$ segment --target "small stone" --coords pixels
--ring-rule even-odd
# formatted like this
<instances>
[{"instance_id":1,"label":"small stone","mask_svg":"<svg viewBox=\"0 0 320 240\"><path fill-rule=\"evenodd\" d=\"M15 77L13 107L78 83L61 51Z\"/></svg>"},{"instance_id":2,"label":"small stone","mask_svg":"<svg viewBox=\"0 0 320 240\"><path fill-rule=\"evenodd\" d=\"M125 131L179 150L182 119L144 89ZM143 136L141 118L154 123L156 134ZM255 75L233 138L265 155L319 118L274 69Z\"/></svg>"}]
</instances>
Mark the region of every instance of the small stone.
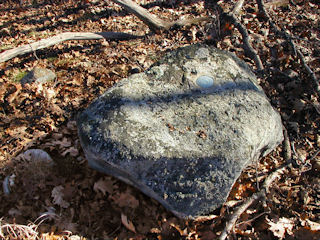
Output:
<instances>
[{"instance_id":1,"label":"small stone","mask_svg":"<svg viewBox=\"0 0 320 240\"><path fill-rule=\"evenodd\" d=\"M21 79L21 84L23 85L27 83L32 84L32 83L43 84L47 82L52 81L56 78L56 75L52 70L44 68L36 67L34 69L29 72L26 76Z\"/></svg>"}]
</instances>

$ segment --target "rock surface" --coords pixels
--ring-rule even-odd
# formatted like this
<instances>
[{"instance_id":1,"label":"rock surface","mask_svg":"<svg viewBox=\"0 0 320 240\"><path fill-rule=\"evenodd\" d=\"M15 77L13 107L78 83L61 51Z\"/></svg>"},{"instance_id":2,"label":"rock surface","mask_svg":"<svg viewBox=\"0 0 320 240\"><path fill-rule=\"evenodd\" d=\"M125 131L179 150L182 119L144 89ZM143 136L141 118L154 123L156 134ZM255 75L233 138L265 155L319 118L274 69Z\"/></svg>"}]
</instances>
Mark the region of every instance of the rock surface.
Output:
<instances>
[{"instance_id":1,"label":"rock surface","mask_svg":"<svg viewBox=\"0 0 320 240\"><path fill-rule=\"evenodd\" d=\"M56 74L52 71L49 69L37 67L36 67L32 70L25 76L21 79L21 84L32 83L43 84L47 82L52 81L56 78Z\"/></svg>"},{"instance_id":2,"label":"rock surface","mask_svg":"<svg viewBox=\"0 0 320 240\"><path fill-rule=\"evenodd\" d=\"M203 45L192 45L169 53L146 72L132 75L116 84L97 99L82 113L78 117L78 131L81 143L90 166L136 187L162 204L177 216L183 218L194 218L208 214L224 203L234 183L243 169L255 159L270 152L283 140L281 119L278 113L273 109L255 77L246 64L232 54Z\"/></svg>"}]
</instances>

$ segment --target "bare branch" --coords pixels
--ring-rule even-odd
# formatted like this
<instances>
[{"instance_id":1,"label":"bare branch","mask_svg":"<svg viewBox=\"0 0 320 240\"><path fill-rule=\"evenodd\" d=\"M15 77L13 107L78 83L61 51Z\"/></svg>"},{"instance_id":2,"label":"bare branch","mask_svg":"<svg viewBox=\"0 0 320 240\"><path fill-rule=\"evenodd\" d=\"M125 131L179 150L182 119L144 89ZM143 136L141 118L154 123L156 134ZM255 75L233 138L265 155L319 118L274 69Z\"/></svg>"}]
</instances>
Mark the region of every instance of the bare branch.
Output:
<instances>
[{"instance_id":1,"label":"bare branch","mask_svg":"<svg viewBox=\"0 0 320 240\"><path fill-rule=\"evenodd\" d=\"M215 3L212 3L217 6L218 6L219 10L222 14L221 15L223 19L232 24L238 29L242 36L243 45L243 49L244 49L246 55L254 61L258 71L263 71L264 68L261 60L259 56L255 50L251 45L250 40L250 36L245 26L241 24L241 23L236 17L243 6L244 0L239 0L232 11L230 13L226 13L219 4Z\"/></svg>"},{"instance_id":2,"label":"bare branch","mask_svg":"<svg viewBox=\"0 0 320 240\"><path fill-rule=\"evenodd\" d=\"M260 191L256 193L255 193L245 201L238 207L235 209L234 213L230 216L222 233L219 238L219 240L223 240L227 238L228 234L232 231L236 222L243 213L255 202L261 199L266 199L266 195L274 181L281 176L290 164L286 163L272 173L266 178L262 187Z\"/></svg>"},{"instance_id":3,"label":"bare branch","mask_svg":"<svg viewBox=\"0 0 320 240\"><path fill-rule=\"evenodd\" d=\"M287 130L284 126L283 129L284 138L283 145L283 156L284 160L288 163L292 163L292 154L290 141Z\"/></svg>"},{"instance_id":4,"label":"bare branch","mask_svg":"<svg viewBox=\"0 0 320 240\"><path fill-rule=\"evenodd\" d=\"M313 86L318 95L320 96L320 89L319 80L317 79L315 74L307 64L300 50L298 50L294 42L293 41L294 38L289 34L285 31L279 28L272 20L266 10L264 4L263 0L256 0L258 5L259 11L260 13L263 17L270 25L275 32L277 34L281 36L288 41L291 46L293 54L291 54L295 57L298 56L304 68L310 76Z\"/></svg>"},{"instance_id":5,"label":"bare branch","mask_svg":"<svg viewBox=\"0 0 320 240\"><path fill-rule=\"evenodd\" d=\"M249 57L254 61L258 71L262 71L264 68L261 60L254 48L251 45L250 41L250 37L247 30L244 25L241 24L238 20L233 13L229 14L226 14L227 19L238 29L242 36L243 44L243 48L248 57Z\"/></svg>"},{"instance_id":6,"label":"bare branch","mask_svg":"<svg viewBox=\"0 0 320 240\"><path fill-rule=\"evenodd\" d=\"M230 216L222 233L220 236L219 240L224 240L232 230L234 227L237 220L238 220L242 213L243 213L256 201L261 199L266 200L266 194L268 193L271 186L274 181L282 175L287 168L292 166L292 160L291 162L292 156L290 142L287 131L285 127L283 127L284 139L282 146L284 154L284 157L285 163L273 172L266 178L262 187L259 191L255 193L245 201L238 207L235 209L234 213Z\"/></svg>"},{"instance_id":7,"label":"bare branch","mask_svg":"<svg viewBox=\"0 0 320 240\"><path fill-rule=\"evenodd\" d=\"M306 63L304 58L300 50L295 51L297 52L297 56L298 56L305 69L310 76L311 79L315 88L315 90L318 94L320 97L320 87L318 79L317 79L315 74L311 69Z\"/></svg>"},{"instance_id":8,"label":"bare branch","mask_svg":"<svg viewBox=\"0 0 320 240\"><path fill-rule=\"evenodd\" d=\"M128 11L134 14L154 31L161 29L168 30L173 24L168 23L170 22L165 21L150 13L147 10L136 3L130 0L111 0L114 2L118 4Z\"/></svg>"},{"instance_id":9,"label":"bare branch","mask_svg":"<svg viewBox=\"0 0 320 240\"><path fill-rule=\"evenodd\" d=\"M238 15L238 14L240 11L244 3L244 0L238 0L233 9L232 12L235 16Z\"/></svg>"},{"instance_id":10,"label":"bare branch","mask_svg":"<svg viewBox=\"0 0 320 240\"><path fill-rule=\"evenodd\" d=\"M248 33L246 28L238 21L236 17L241 9L244 3L244 0L238 0L238 1L233 9L231 14L229 14L229 17L236 28L238 29L242 36L243 40L243 47L246 53L250 58L254 60L255 63L257 68L259 71L263 70L263 65L260 58L257 53L251 45L250 42L250 37Z\"/></svg>"},{"instance_id":11,"label":"bare branch","mask_svg":"<svg viewBox=\"0 0 320 240\"><path fill-rule=\"evenodd\" d=\"M158 18L156 15L152 14L142 7L136 3L130 0L111 0L114 2L118 4L128 11L135 15L147 25L148 25L151 30L155 32L159 30L169 30L171 27L176 26L180 27L184 26L188 26L194 24L201 23L199 22L208 21L212 19L209 17L192 18L182 19L177 20L172 22Z\"/></svg>"},{"instance_id":12,"label":"bare branch","mask_svg":"<svg viewBox=\"0 0 320 240\"><path fill-rule=\"evenodd\" d=\"M138 36L124 33L116 32L100 32L96 33L86 32L66 32L47 39L43 39L39 41L28 44L12 49L6 51L0 54L0 63L7 61L17 56L32 52L35 54L35 51L41 49L55 45L64 41L71 40L97 40L101 39L120 40L126 40L140 38L144 36ZM154 31L166 29L167 30L174 26L179 26L177 27L185 26L211 20L211 18L209 17L192 18L182 19L172 22L165 21L150 13L145 9L134 2L130 0L111 0L118 4L134 14L145 23Z\"/></svg>"},{"instance_id":13,"label":"bare branch","mask_svg":"<svg viewBox=\"0 0 320 240\"><path fill-rule=\"evenodd\" d=\"M97 40L101 39L120 40L125 40L139 38L143 36L137 36L129 34L117 32L99 32L95 33L87 32L66 32L57 35L53 37L45 39L18 47L5 51L0 54L0 63L7 61L17 56L32 52L55 45L64 41L73 40Z\"/></svg>"}]
</instances>

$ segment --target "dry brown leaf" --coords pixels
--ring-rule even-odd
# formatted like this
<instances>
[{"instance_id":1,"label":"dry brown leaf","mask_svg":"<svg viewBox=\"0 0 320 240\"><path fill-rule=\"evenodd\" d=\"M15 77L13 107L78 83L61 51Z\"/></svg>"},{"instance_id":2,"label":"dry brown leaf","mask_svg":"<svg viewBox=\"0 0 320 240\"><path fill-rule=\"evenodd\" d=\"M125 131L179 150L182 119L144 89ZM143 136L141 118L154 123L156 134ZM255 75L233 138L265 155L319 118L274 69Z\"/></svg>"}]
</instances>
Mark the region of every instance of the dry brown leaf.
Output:
<instances>
[{"instance_id":1,"label":"dry brown leaf","mask_svg":"<svg viewBox=\"0 0 320 240\"><path fill-rule=\"evenodd\" d=\"M290 219L283 217L279 219L275 219L269 220L267 217L267 222L269 225L270 226L269 229L274 235L275 236L281 238L279 239L283 239L284 238L286 233L290 235L294 234L292 232L294 225L294 221Z\"/></svg>"},{"instance_id":2,"label":"dry brown leaf","mask_svg":"<svg viewBox=\"0 0 320 240\"><path fill-rule=\"evenodd\" d=\"M21 126L17 127L12 127L5 130L5 133L12 136L13 137L18 136L16 137L20 137L23 136L27 128L26 126Z\"/></svg>"},{"instance_id":3,"label":"dry brown leaf","mask_svg":"<svg viewBox=\"0 0 320 240\"><path fill-rule=\"evenodd\" d=\"M66 148L71 146L72 144L71 140L65 137L60 141L59 140L57 141L53 141L52 144L55 145L59 145L60 148Z\"/></svg>"},{"instance_id":4,"label":"dry brown leaf","mask_svg":"<svg viewBox=\"0 0 320 240\"><path fill-rule=\"evenodd\" d=\"M114 181L108 178L102 178L104 179L100 179L96 182L94 184L93 188L95 192L101 191L103 194L104 195L105 195L107 191L110 196L113 193L114 189Z\"/></svg>"},{"instance_id":5,"label":"dry brown leaf","mask_svg":"<svg viewBox=\"0 0 320 240\"><path fill-rule=\"evenodd\" d=\"M171 226L177 230L181 236L188 236L188 230L187 232L188 229L187 228L183 229L180 228L180 226L174 223L171 223L170 226Z\"/></svg>"},{"instance_id":6,"label":"dry brown leaf","mask_svg":"<svg viewBox=\"0 0 320 240\"><path fill-rule=\"evenodd\" d=\"M266 3L265 6L265 7L270 8L274 8L281 7L289 5L289 0L273 0L271 1Z\"/></svg>"},{"instance_id":7,"label":"dry brown leaf","mask_svg":"<svg viewBox=\"0 0 320 240\"><path fill-rule=\"evenodd\" d=\"M64 187L60 185L55 187L54 187L51 193L51 195L53 199L53 203L63 208L68 208L70 205L71 204L63 199L64 194L63 193Z\"/></svg>"},{"instance_id":8,"label":"dry brown leaf","mask_svg":"<svg viewBox=\"0 0 320 240\"><path fill-rule=\"evenodd\" d=\"M78 149L77 149L74 147L70 147L61 154L62 156L66 156L69 152L70 156L75 157L79 155L79 153Z\"/></svg>"},{"instance_id":9,"label":"dry brown leaf","mask_svg":"<svg viewBox=\"0 0 320 240\"><path fill-rule=\"evenodd\" d=\"M59 115L63 115L65 111L57 104L53 103L52 102L49 106L49 110L53 112L54 114Z\"/></svg>"},{"instance_id":10,"label":"dry brown leaf","mask_svg":"<svg viewBox=\"0 0 320 240\"><path fill-rule=\"evenodd\" d=\"M216 215L209 215L207 216L200 216L198 217L193 221L198 222L203 222L210 221L220 216Z\"/></svg>"},{"instance_id":11,"label":"dry brown leaf","mask_svg":"<svg viewBox=\"0 0 320 240\"><path fill-rule=\"evenodd\" d=\"M310 230L315 231L320 231L320 223L314 222L308 219L306 219L307 222L310 228Z\"/></svg>"},{"instance_id":12,"label":"dry brown leaf","mask_svg":"<svg viewBox=\"0 0 320 240\"><path fill-rule=\"evenodd\" d=\"M8 103L12 103L20 92L22 88L21 85L22 84L15 84L16 90L16 91L9 95L7 98Z\"/></svg>"},{"instance_id":13,"label":"dry brown leaf","mask_svg":"<svg viewBox=\"0 0 320 240\"><path fill-rule=\"evenodd\" d=\"M53 99L56 95L57 94L55 90L51 88L45 88L43 91L43 93L44 97L48 99L49 100Z\"/></svg>"},{"instance_id":14,"label":"dry brown leaf","mask_svg":"<svg viewBox=\"0 0 320 240\"><path fill-rule=\"evenodd\" d=\"M139 201L133 196L131 192L127 190L127 191L118 195L112 197L112 198L119 207L126 207L137 208L139 205Z\"/></svg>"},{"instance_id":15,"label":"dry brown leaf","mask_svg":"<svg viewBox=\"0 0 320 240\"><path fill-rule=\"evenodd\" d=\"M122 213L121 214L121 221L124 226L129 230L135 233L136 233L135 227L131 221L129 220L128 220L127 216Z\"/></svg>"}]
</instances>

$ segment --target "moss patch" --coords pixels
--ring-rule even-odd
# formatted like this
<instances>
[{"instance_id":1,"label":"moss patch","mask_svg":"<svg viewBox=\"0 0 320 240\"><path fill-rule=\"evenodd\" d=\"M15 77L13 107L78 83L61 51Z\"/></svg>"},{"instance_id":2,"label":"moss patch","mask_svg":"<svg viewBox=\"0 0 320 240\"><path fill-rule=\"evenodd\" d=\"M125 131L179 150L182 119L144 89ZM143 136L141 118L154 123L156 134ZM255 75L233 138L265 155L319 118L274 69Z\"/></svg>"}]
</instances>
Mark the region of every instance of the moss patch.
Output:
<instances>
[{"instance_id":1,"label":"moss patch","mask_svg":"<svg viewBox=\"0 0 320 240\"><path fill-rule=\"evenodd\" d=\"M19 71L19 72L13 75L12 77L12 81L15 82L20 82L23 77L27 75L27 72L25 71Z\"/></svg>"}]
</instances>

